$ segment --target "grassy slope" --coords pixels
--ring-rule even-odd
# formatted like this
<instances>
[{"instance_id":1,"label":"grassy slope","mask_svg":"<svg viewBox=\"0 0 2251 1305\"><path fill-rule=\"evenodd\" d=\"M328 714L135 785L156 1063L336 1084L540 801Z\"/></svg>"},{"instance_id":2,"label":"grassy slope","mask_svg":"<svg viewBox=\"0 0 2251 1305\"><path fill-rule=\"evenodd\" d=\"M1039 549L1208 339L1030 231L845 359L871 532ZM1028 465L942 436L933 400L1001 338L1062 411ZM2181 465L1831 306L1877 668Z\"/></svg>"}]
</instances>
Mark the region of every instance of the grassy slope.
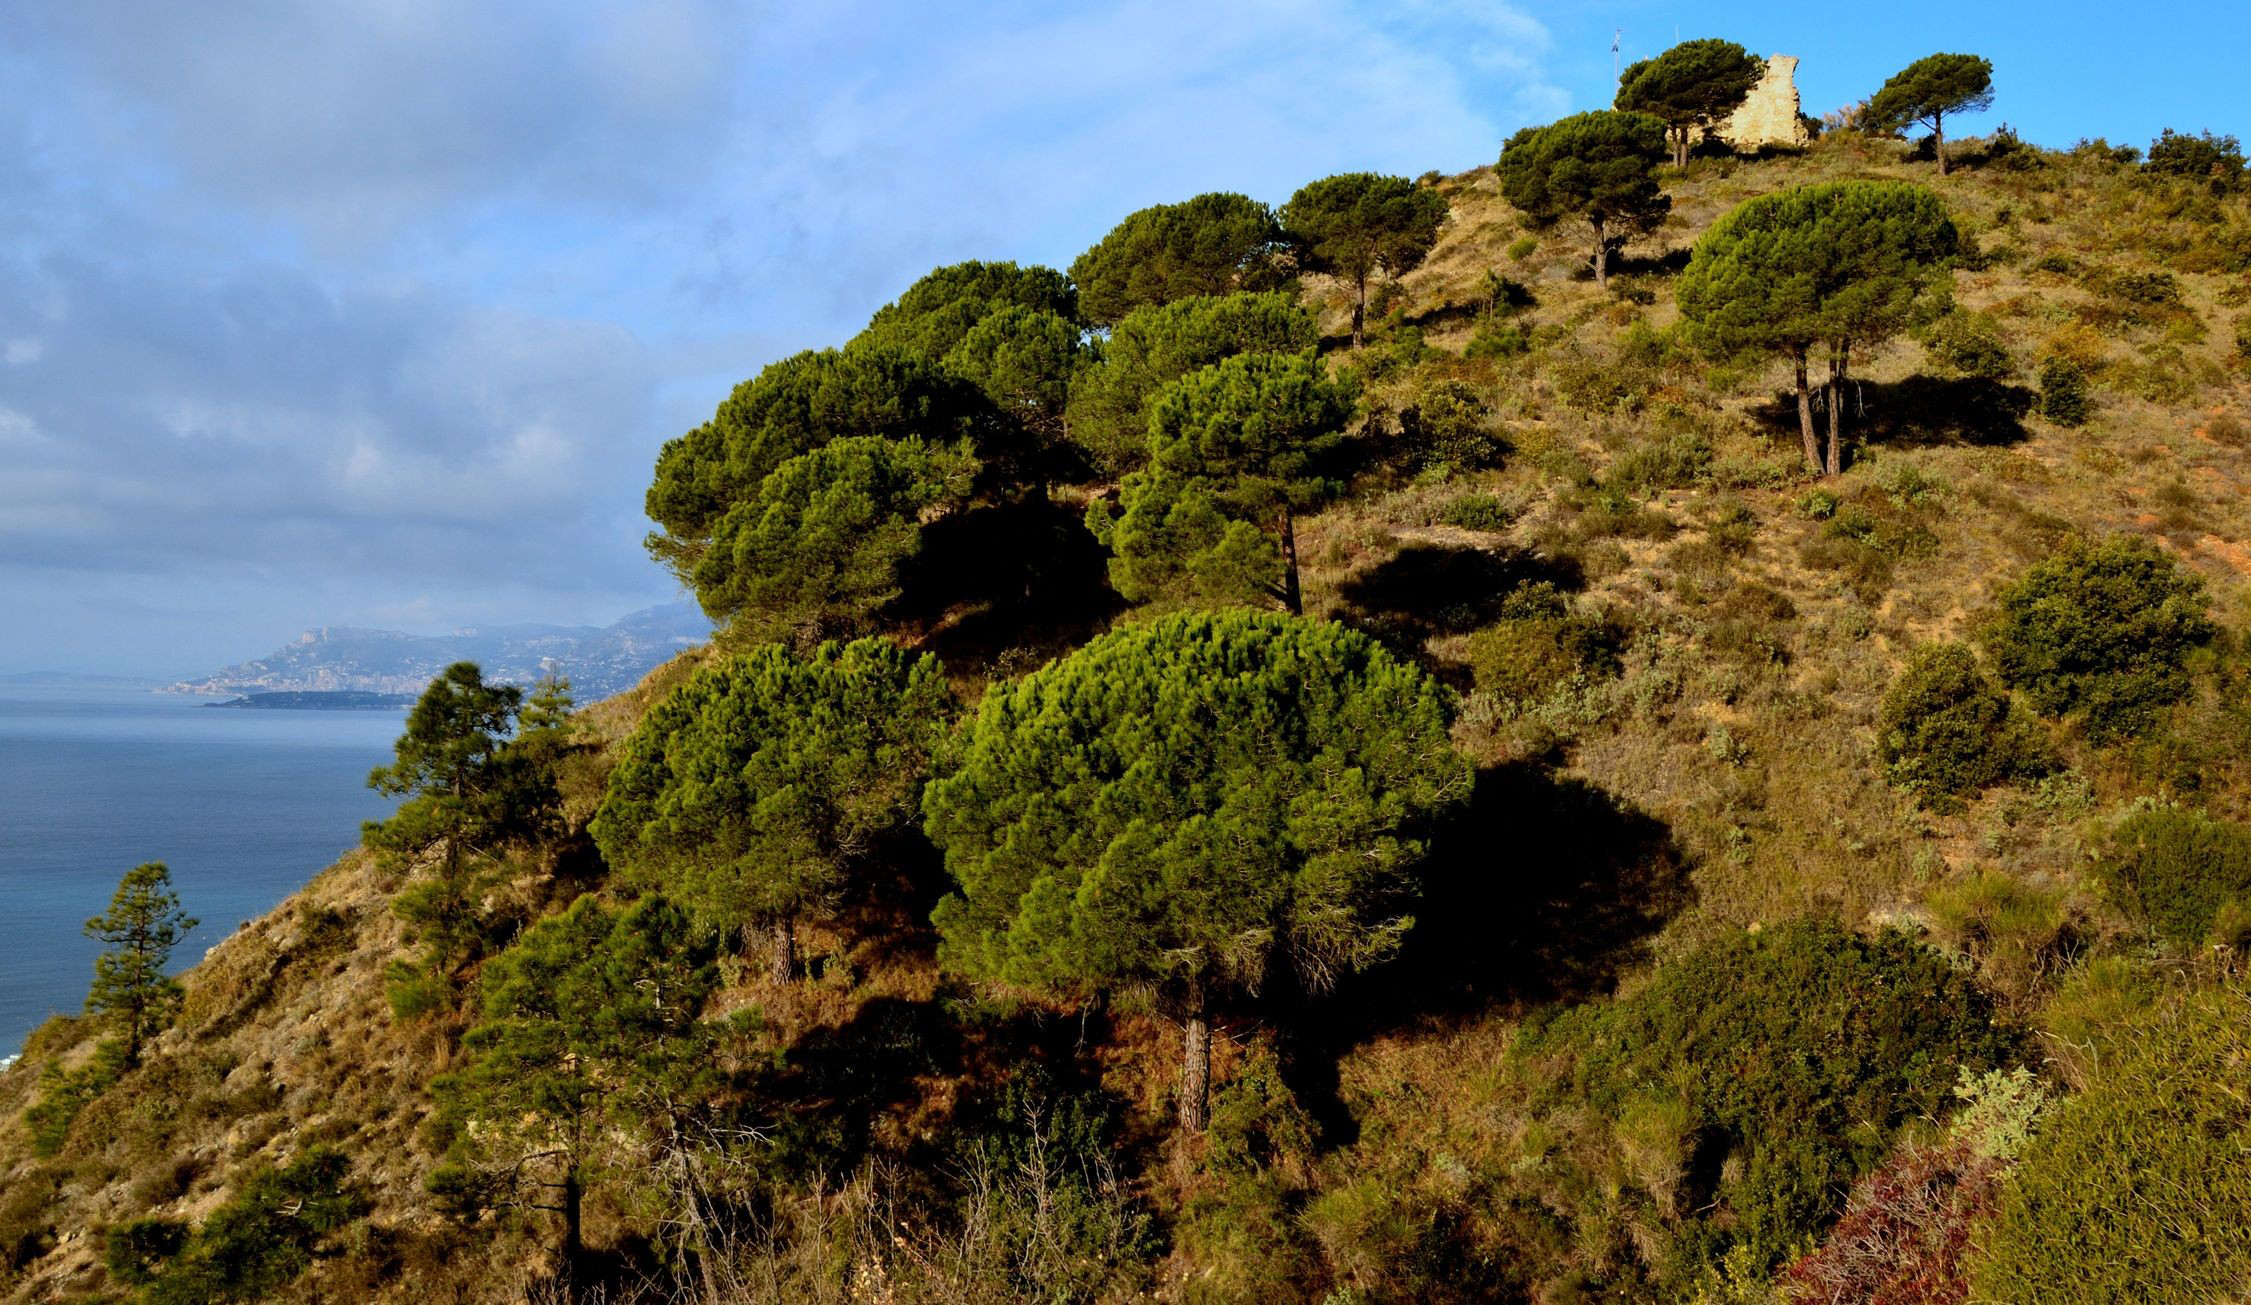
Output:
<instances>
[{"instance_id":1,"label":"grassy slope","mask_svg":"<svg viewBox=\"0 0 2251 1305\"><path fill-rule=\"evenodd\" d=\"M1594 994L1641 962L1713 931L1813 912L1925 919L2029 1011L2039 1006L2067 944L2114 928L2081 879L2082 839L2101 810L2150 788L2148 758L2065 745L2077 769L2038 793L2003 791L1954 816L1929 816L1883 785L1872 754L1875 708L1895 669L1918 641L1966 635L1996 588L2068 532L2139 531L2157 537L2209 580L2222 621L2240 627L2251 559L2240 373L2230 358L2246 279L2195 268L2212 228L2104 163L2068 159L2031 173L1971 167L1940 183L1931 167L1896 162L1897 146L1843 139L1795 159L1697 162L1673 183L1675 219L1630 257L1612 294L1574 277L1576 232L1545 233L1527 258L1504 252L1525 233L1483 169L1443 182L1455 209L1436 254L1404 283L1400 308L1441 352L1374 385L1378 412L1395 410L1429 376L1452 375L1482 392L1513 452L1502 468L1435 484L1378 476L1304 528L1310 609L1392 630L1446 666L1497 587L1523 575L1558 575L1634 630L1624 677L1522 708L1471 694L1461 736L1505 791L1467 868L1503 888L1447 909L1490 912L1515 993ZM87 1054L81 1029L50 1028L0 1085L0 1239L46 1223L62 1236L6 1286L13 1300L52 1299L98 1283L98 1228L136 1212L196 1215L218 1203L241 1164L325 1139L348 1147L377 1206L366 1239L306 1281L336 1299L421 1298L440 1280L482 1296L530 1271L538 1253L524 1242L481 1243L473 1255L423 1205L425 1082L446 1065L443 1031L392 1026L379 979L401 940L372 864L355 853L190 972L187 1013L145 1068L96 1105L55 1161L32 1159L19 1120L43 1060ZM1803 180L1892 176L1938 184L1995 262L1956 278L1961 302L1993 311L2022 370L2051 347L2081 354L2103 380L2093 424L2067 432L2037 419L1966 422L1990 386L1910 383L1930 370L1911 342L1859 363L1865 422L1881 431L1836 488L1884 532L1875 548L1837 542L1801 513L1794 430L1776 422L1780 369L1741 374L1686 358L1619 362L1632 323L1672 321L1667 268L1711 219L1744 197ZM1438 1002L1396 971L1348 995L1333 1095L1357 1140L1319 1161L1308 1227L1347 1279L1387 1196L1353 1188L1357 1174L1442 1192L1480 1161L1541 1153L1491 1067L1507 1043L1517 1003ZM902 944L812 937L848 977L766 1000L777 1044L848 1026L882 1000L928 1004L935 978L926 938ZM1715 460L1625 515L1590 498L1586 482L1685 432L1702 437ZM1525 281L1538 301L1519 318L1543 345L1523 360L1459 362L1487 270ZM1161 1129L1167 1058L1156 1029L1128 1018L1108 1062L1113 1083ZM2186 307L2146 326L2119 323L2101 273L2152 268L2167 249ZM1958 886L1992 869L2041 896L2030 938L1980 929ZM910 1140L935 1126L953 1085L927 1078L883 1107L877 1130ZM1442 523L1443 505L1474 488L1522 508L1506 532L1465 531ZM618 737L677 667L589 714L603 737ZM2203 800L2233 814L2251 807L2251 787L2233 764L2210 763ZM1638 376L1626 405L1590 404L1588 382ZM1313 287L1334 330L1342 296Z\"/></svg>"}]
</instances>

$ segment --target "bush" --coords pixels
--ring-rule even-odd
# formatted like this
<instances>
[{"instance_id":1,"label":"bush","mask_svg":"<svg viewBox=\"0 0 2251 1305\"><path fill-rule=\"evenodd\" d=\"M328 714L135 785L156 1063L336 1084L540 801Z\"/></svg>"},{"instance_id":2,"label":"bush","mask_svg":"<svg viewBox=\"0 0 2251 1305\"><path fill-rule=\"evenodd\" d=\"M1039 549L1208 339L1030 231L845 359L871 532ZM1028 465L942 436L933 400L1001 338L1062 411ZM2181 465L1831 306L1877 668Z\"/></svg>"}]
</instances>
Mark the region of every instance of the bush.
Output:
<instances>
[{"instance_id":1,"label":"bush","mask_svg":"<svg viewBox=\"0 0 2251 1305\"><path fill-rule=\"evenodd\" d=\"M2174 806L2149 806L2134 811L2113 830L2096 870L2114 904L2175 948L2194 948L2211 938L2223 908L2232 903L2251 903L2251 829Z\"/></svg>"},{"instance_id":2,"label":"bush","mask_svg":"<svg viewBox=\"0 0 2251 1305\"><path fill-rule=\"evenodd\" d=\"M34 1153L44 1158L56 1155L67 1142L72 1126L84 1108L116 1084L126 1069L126 1048L122 1039L103 1039L86 1065L70 1071L50 1061L40 1078L40 1099L24 1113Z\"/></svg>"},{"instance_id":3,"label":"bush","mask_svg":"<svg viewBox=\"0 0 2251 1305\"><path fill-rule=\"evenodd\" d=\"M2039 411L2042 416L2060 426L2074 428L2085 424L2092 412L2085 374L2078 365L2065 355L2050 355L2043 361L2039 376Z\"/></svg>"},{"instance_id":4,"label":"bush","mask_svg":"<svg viewBox=\"0 0 2251 1305\"><path fill-rule=\"evenodd\" d=\"M1505 358L1518 356L1528 353L1532 346L1531 337L1522 326L1513 322L1488 319L1478 325L1463 355L1468 358Z\"/></svg>"},{"instance_id":5,"label":"bush","mask_svg":"<svg viewBox=\"0 0 2251 1305\"><path fill-rule=\"evenodd\" d=\"M1461 529L1485 532L1497 532L1505 530L1513 523L1520 511L1515 505L1489 493L1469 493L1453 499L1442 509L1441 518L1444 523Z\"/></svg>"},{"instance_id":6,"label":"bush","mask_svg":"<svg viewBox=\"0 0 2251 1305\"><path fill-rule=\"evenodd\" d=\"M1982 671L1969 648L1959 644L1935 644L1919 649L1885 697L1878 719L1878 751L1891 782L1914 793L1921 805L1942 810L1959 806L1961 799L2008 780L2038 774L2050 764L2048 752L2034 722L2017 710L2011 697Z\"/></svg>"},{"instance_id":7,"label":"bush","mask_svg":"<svg viewBox=\"0 0 2251 1305\"><path fill-rule=\"evenodd\" d=\"M1661 490L1691 486L1709 477L1713 456L1709 443L1699 434L1689 432L1672 435L1656 442L1639 445L1620 456L1604 478L1604 485L1630 494L1647 496Z\"/></svg>"},{"instance_id":8,"label":"bush","mask_svg":"<svg viewBox=\"0 0 2251 1305\"><path fill-rule=\"evenodd\" d=\"M1670 1092L1686 1109L1677 1206L1686 1211L1676 1273L1718 1263L1732 1251L1770 1266L1835 1215L1841 1190L1882 1156L1900 1125L1939 1110L1963 1067L1989 1068L2011 1057L2018 1037L1996 1020L1992 1001L1940 954L1900 933L1863 938L1830 921L1797 921L1761 931L1729 934L1660 967L1647 986L1626 997L1574 1010L1519 1039L1519 1055L1569 1061L1568 1087L1590 1111L1616 1119L1635 1098Z\"/></svg>"},{"instance_id":9,"label":"bush","mask_svg":"<svg viewBox=\"0 0 2251 1305\"><path fill-rule=\"evenodd\" d=\"M2122 1036L2086 1091L2054 1108L2004 1193L1998 1211L1976 1228L1973 1276L1978 1300L2073 1305L2133 1301L2143 1305L2195 1305L2239 1298L2251 1268L2251 1152L2251 1114L2241 1090L2251 1067L2251 998L2232 985L2187 996Z\"/></svg>"},{"instance_id":10,"label":"bush","mask_svg":"<svg viewBox=\"0 0 2251 1305\"><path fill-rule=\"evenodd\" d=\"M2190 686L2184 663L2191 649L2210 640L2216 629L2204 614L2203 585L2147 540L2115 534L2094 545L2075 540L2001 591L1998 613L1981 633L2003 682L2026 692L2035 706L2052 717L2081 712L2090 737L2104 742L2148 726L2157 708L2182 698Z\"/></svg>"},{"instance_id":11,"label":"bush","mask_svg":"<svg viewBox=\"0 0 2251 1305\"><path fill-rule=\"evenodd\" d=\"M232 1200L215 1210L195 1232L177 1243L177 1255L154 1257L159 1240L154 1231L136 1240L131 1249L142 1253L149 1305L192 1305L269 1299L308 1268L321 1241L365 1213L365 1201L345 1187L350 1163L343 1154L327 1147L314 1147L280 1170L263 1164L252 1170Z\"/></svg>"},{"instance_id":12,"label":"bush","mask_svg":"<svg viewBox=\"0 0 2251 1305\"><path fill-rule=\"evenodd\" d=\"M1963 376L1997 381L2006 380L2015 372L2015 365L2000 335L1998 324L1990 314L1955 311L1939 318L1921 333L1920 338L1932 359L1945 369Z\"/></svg>"},{"instance_id":13,"label":"bush","mask_svg":"<svg viewBox=\"0 0 2251 1305\"><path fill-rule=\"evenodd\" d=\"M1500 621L1469 636L1466 655L1477 689L1518 700L1535 699L1574 679L1607 678L1620 672L1621 633L1606 622L1572 612L1565 596L1551 583L1537 582L1523 586L1503 602Z\"/></svg>"},{"instance_id":14,"label":"bush","mask_svg":"<svg viewBox=\"0 0 2251 1305\"><path fill-rule=\"evenodd\" d=\"M1458 381L1437 378L1420 386L1399 416L1401 436L1419 467L1443 466L1473 470L1498 464L1507 446L1488 428L1492 410L1473 387Z\"/></svg>"},{"instance_id":15,"label":"bush","mask_svg":"<svg viewBox=\"0 0 2251 1305\"><path fill-rule=\"evenodd\" d=\"M2239 139L2232 135L2217 135L2207 130L2193 136L2166 128L2149 148L2144 168L2152 173L2207 181L2216 192L2232 188L2242 181L2246 161Z\"/></svg>"}]
</instances>

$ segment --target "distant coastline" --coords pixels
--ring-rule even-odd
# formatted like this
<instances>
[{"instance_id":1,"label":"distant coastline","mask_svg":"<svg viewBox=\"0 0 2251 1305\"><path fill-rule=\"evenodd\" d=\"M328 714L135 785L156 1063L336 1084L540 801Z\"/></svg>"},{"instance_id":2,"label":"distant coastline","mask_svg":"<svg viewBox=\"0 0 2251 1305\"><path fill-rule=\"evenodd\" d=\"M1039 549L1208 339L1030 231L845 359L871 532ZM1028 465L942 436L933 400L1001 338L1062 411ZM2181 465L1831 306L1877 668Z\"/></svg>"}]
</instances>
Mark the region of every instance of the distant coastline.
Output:
<instances>
[{"instance_id":1,"label":"distant coastline","mask_svg":"<svg viewBox=\"0 0 2251 1305\"><path fill-rule=\"evenodd\" d=\"M413 705L416 696L410 694L345 690L341 691L277 691L253 693L223 701L201 704L208 708L287 710L366 711L402 709Z\"/></svg>"}]
</instances>

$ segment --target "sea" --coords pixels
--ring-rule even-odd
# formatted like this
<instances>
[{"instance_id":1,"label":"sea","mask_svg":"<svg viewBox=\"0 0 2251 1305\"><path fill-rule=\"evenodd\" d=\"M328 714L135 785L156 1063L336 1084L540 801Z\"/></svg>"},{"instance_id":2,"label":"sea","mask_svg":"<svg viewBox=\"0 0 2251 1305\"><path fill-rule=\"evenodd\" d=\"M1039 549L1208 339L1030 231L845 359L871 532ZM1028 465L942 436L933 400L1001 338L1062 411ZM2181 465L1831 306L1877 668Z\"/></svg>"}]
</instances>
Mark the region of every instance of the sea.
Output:
<instances>
[{"instance_id":1,"label":"sea","mask_svg":"<svg viewBox=\"0 0 2251 1305\"><path fill-rule=\"evenodd\" d=\"M369 770L390 760L406 710L340 711L213 708L210 699L131 688L0 682L0 1061L15 1055L27 1033L51 1014L80 1012L100 945L83 934L84 922L105 910L122 874L144 861L166 862L185 910L201 922L173 953L173 969L184 969L244 922L264 914L358 842L361 822L387 816L394 802L365 787Z\"/></svg>"}]
</instances>

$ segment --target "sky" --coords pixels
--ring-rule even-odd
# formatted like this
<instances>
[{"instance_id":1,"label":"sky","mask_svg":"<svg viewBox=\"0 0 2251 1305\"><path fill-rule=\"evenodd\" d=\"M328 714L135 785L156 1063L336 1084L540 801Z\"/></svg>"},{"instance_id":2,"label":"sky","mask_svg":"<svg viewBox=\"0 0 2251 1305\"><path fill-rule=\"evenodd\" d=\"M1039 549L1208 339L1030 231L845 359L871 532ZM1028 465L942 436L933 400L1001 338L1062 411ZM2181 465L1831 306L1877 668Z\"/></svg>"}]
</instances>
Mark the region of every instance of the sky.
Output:
<instances>
[{"instance_id":1,"label":"sky","mask_svg":"<svg viewBox=\"0 0 2251 1305\"><path fill-rule=\"evenodd\" d=\"M1130 210L1218 189L1279 203L1304 182L1339 171L1455 172L1489 163L1512 130L1609 101L1614 31L1628 60L1701 35L1797 56L1804 107L1814 115L1864 97L1904 63L1941 48L1994 59L1998 100L1965 134L2006 122L2043 145L2096 136L2143 145L2164 126L2251 134L2236 65L2251 36L2251 5L2181 3L2132 22L2113 5L1989 3L1884 15L1854 6L1433 0L1077 0L1074 4L724 3L719 0L228 0L15 0L0 11L0 668L182 677L263 653L314 625L371 625L422 632L522 621L602 624L678 593L642 550L641 500L655 452L770 360L842 341L919 273L970 257L1065 265Z\"/></svg>"}]
</instances>

